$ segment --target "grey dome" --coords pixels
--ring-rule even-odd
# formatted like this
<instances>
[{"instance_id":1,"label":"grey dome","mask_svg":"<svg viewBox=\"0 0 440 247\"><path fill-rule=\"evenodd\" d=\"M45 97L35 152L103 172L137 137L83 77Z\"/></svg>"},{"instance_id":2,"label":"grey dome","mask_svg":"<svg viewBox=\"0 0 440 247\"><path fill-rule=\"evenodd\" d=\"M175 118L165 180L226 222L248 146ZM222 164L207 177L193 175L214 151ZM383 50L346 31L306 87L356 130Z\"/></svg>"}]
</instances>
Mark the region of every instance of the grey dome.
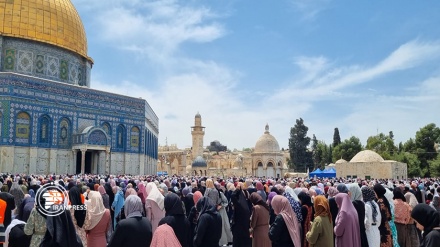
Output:
<instances>
[{"instance_id":1,"label":"grey dome","mask_svg":"<svg viewBox=\"0 0 440 247\"><path fill-rule=\"evenodd\" d=\"M207 167L207 164L205 160L200 156L199 156L193 161L192 166L193 167Z\"/></svg>"}]
</instances>

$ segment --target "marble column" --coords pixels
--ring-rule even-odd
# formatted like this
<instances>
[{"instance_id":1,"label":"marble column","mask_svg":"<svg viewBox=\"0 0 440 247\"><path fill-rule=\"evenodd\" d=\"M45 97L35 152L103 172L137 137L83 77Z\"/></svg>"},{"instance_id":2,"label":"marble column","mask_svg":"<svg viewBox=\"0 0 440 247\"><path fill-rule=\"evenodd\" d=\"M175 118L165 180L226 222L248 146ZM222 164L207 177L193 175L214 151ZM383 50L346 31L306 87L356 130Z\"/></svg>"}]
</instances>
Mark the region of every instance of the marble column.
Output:
<instances>
[{"instance_id":1,"label":"marble column","mask_svg":"<svg viewBox=\"0 0 440 247\"><path fill-rule=\"evenodd\" d=\"M84 176L85 172L85 157L87 149L85 148L81 148L81 174L83 174Z\"/></svg>"},{"instance_id":2,"label":"marble column","mask_svg":"<svg viewBox=\"0 0 440 247\"><path fill-rule=\"evenodd\" d=\"M70 167L70 170L68 166L68 171L73 174L76 174L76 168L77 160L77 156L78 150L74 149L72 150L73 158L73 163L72 165L71 163L72 167Z\"/></svg>"},{"instance_id":3,"label":"marble column","mask_svg":"<svg viewBox=\"0 0 440 247\"><path fill-rule=\"evenodd\" d=\"M110 172L110 147L108 147L107 149L106 147L105 154L105 174L110 174L111 170Z\"/></svg>"}]
</instances>

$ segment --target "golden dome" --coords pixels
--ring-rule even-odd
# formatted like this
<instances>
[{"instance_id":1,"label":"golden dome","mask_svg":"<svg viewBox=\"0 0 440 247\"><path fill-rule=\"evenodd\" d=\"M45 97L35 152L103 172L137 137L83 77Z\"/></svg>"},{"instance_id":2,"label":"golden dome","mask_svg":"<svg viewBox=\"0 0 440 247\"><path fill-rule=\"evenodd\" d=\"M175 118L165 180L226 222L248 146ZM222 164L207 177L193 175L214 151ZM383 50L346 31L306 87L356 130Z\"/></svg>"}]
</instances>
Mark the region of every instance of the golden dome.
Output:
<instances>
[{"instance_id":1,"label":"golden dome","mask_svg":"<svg viewBox=\"0 0 440 247\"><path fill-rule=\"evenodd\" d=\"M70 0L9 0L7 1L0 1L0 20L2 20L0 27L0 35L20 38L42 42L61 47L76 53L89 60L92 61L87 55L87 41L85 31L79 15Z\"/></svg>"}]
</instances>

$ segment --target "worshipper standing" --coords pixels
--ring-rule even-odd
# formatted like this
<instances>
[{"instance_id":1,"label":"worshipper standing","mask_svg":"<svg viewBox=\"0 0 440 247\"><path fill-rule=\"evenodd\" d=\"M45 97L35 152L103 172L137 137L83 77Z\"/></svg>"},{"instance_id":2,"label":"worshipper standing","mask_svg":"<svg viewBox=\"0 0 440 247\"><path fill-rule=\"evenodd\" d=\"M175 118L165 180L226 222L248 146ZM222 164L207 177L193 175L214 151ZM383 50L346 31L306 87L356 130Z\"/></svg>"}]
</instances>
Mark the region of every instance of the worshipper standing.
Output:
<instances>
[{"instance_id":1,"label":"worshipper standing","mask_svg":"<svg viewBox=\"0 0 440 247\"><path fill-rule=\"evenodd\" d=\"M376 184L373 188L377 198L377 204L379 205L379 209L381 214L381 223L379 227L381 243L380 247L391 247L393 246L393 242L392 235L390 227L389 222L392 218L390 205L388 201L385 197L386 189L380 184Z\"/></svg>"},{"instance_id":2,"label":"worshipper standing","mask_svg":"<svg viewBox=\"0 0 440 247\"><path fill-rule=\"evenodd\" d=\"M362 198L362 193L358 183L353 183L348 185L348 189L350 193L350 197L351 201L357 212L360 232L361 242L361 247L368 247L368 240L366 235L366 231L364 222L365 218L365 205Z\"/></svg>"},{"instance_id":3,"label":"worshipper standing","mask_svg":"<svg viewBox=\"0 0 440 247\"><path fill-rule=\"evenodd\" d=\"M104 206L106 209L110 209L109 195L106 192L105 188L103 186L99 186L98 189L98 191L101 195L103 202Z\"/></svg>"},{"instance_id":4,"label":"worshipper standing","mask_svg":"<svg viewBox=\"0 0 440 247\"><path fill-rule=\"evenodd\" d=\"M250 232L252 236L252 247L271 247L271 242L267 233L269 232L269 207L266 203L261 197L258 192L255 192L250 195L250 200L253 205L251 218L250 223Z\"/></svg>"},{"instance_id":5,"label":"worshipper standing","mask_svg":"<svg viewBox=\"0 0 440 247\"><path fill-rule=\"evenodd\" d=\"M86 201L87 209L88 224L83 226L87 233L87 246L94 247L106 247L107 243L107 232L111 226L110 211L104 207L102 197L100 193L96 191L91 191L89 194L89 199L90 200Z\"/></svg>"},{"instance_id":6,"label":"worshipper standing","mask_svg":"<svg viewBox=\"0 0 440 247\"><path fill-rule=\"evenodd\" d=\"M412 210L411 217L417 222L417 228L421 231L423 231L421 243L420 247L435 247L439 246L440 240L440 216L438 212L425 204L419 204Z\"/></svg>"},{"instance_id":7,"label":"worshipper standing","mask_svg":"<svg viewBox=\"0 0 440 247\"><path fill-rule=\"evenodd\" d=\"M306 238L309 243L311 247L334 247L332 217L327 199L322 195L320 195L314 198L314 207L315 215L310 231L306 233Z\"/></svg>"},{"instance_id":8,"label":"worshipper standing","mask_svg":"<svg viewBox=\"0 0 440 247\"><path fill-rule=\"evenodd\" d=\"M309 230L310 232L311 223L313 220L313 207L312 200L310 196L304 192L300 192L298 195L299 200L301 201L302 207L301 207L303 223L302 221L302 234L301 238L303 247L307 247L310 245L309 244L306 239L306 234Z\"/></svg>"},{"instance_id":9,"label":"worshipper standing","mask_svg":"<svg viewBox=\"0 0 440 247\"><path fill-rule=\"evenodd\" d=\"M192 191L190 186L186 186L186 187L182 189L182 200L185 206L185 215L188 217L192 207L194 206L193 195Z\"/></svg>"},{"instance_id":10,"label":"worshipper standing","mask_svg":"<svg viewBox=\"0 0 440 247\"><path fill-rule=\"evenodd\" d=\"M299 201L300 201L298 197L294 192L292 188L288 187L286 187L284 192L283 195L283 196L287 198L297 218L299 224L302 225L303 221L302 211L302 207Z\"/></svg>"},{"instance_id":11,"label":"worshipper standing","mask_svg":"<svg viewBox=\"0 0 440 247\"><path fill-rule=\"evenodd\" d=\"M35 203L35 199L33 198L28 194L26 194L24 199L21 205L20 206L20 212L16 219L18 219L22 221L27 222L28 219L32 210L34 207Z\"/></svg>"},{"instance_id":12,"label":"worshipper standing","mask_svg":"<svg viewBox=\"0 0 440 247\"><path fill-rule=\"evenodd\" d=\"M194 239L197 222L199 214L196 207L197 203L203 196L201 192L199 191L195 191L193 197L193 201L194 205L191 209L189 214L188 219L190 223L191 239L192 240ZM193 245L193 241L190 241L190 247L194 246Z\"/></svg>"},{"instance_id":13,"label":"worshipper standing","mask_svg":"<svg viewBox=\"0 0 440 247\"><path fill-rule=\"evenodd\" d=\"M250 219L251 214L249 204L250 204L248 191L245 189L243 183L237 183L237 188L233 193L231 199L234 209L234 211L231 228L233 236L233 246L250 247L252 244L249 233Z\"/></svg>"},{"instance_id":14,"label":"worshipper standing","mask_svg":"<svg viewBox=\"0 0 440 247\"><path fill-rule=\"evenodd\" d=\"M158 189L155 183L151 182L147 184L146 190L147 194L147 198L145 208L146 216L152 224L152 228L153 234L156 229L158 225L160 220L165 217L164 204L164 197Z\"/></svg>"},{"instance_id":15,"label":"worshipper standing","mask_svg":"<svg viewBox=\"0 0 440 247\"><path fill-rule=\"evenodd\" d=\"M380 235L379 226L381 222L381 215L379 212L379 206L375 201L376 197L374 192L369 186L365 186L361 188L363 199L365 203L365 225L367 238L369 247L380 247ZM363 222L358 222L361 224Z\"/></svg>"},{"instance_id":16,"label":"worshipper standing","mask_svg":"<svg viewBox=\"0 0 440 247\"><path fill-rule=\"evenodd\" d=\"M190 246L192 239L189 220L185 216L185 214L182 206L182 202L178 195L174 193L169 193L164 199L165 217L161 219L158 225L160 226L166 224L172 227L174 233L177 237L179 242L182 247L186 247Z\"/></svg>"},{"instance_id":17,"label":"worshipper standing","mask_svg":"<svg viewBox=\"0 0 440 247\"><path fill-rule=\"evenodd\" d=\"M15 215L21 214L20 213L20 207L24 198L24 193L21 187L18 183L19 182L16 182L12 183L9 193L14 197L15 207Z\"/></svg>"},{"instance_id":18,"label":"worshipper standing","mask_svg":"<svg viewBox=\"0 0 440 247\"><path fill-rule=\"evenodd\" d=\"M429 205L438 212L440 213L440 198L438 193L440 192L440 187L437 187L435 191L434 192L433 200L432 201Z\"/></svg>"},{"instance_id":19,"label":"worshipper standing","mask_svg":"<svg viewBox=\"0 0 440 247\"><path fill-rule=\"evenodd\" d=\"M269 232L269 237L272 243L272 247L277 247L292 246L296 247L301 246L301 242L300 225L298 222L294 212L288 201L284 196L277 195L272 198L271 204L273 208L276 215L275 221L273 223L270 227Z\"/></svg>"},{"instance_id":20,"label":"worshipper standing","mask_svg":"<svg viewBox=\"0 0 440 247\"><path fill-rule=\"evenodd\" d=\"M159 226L158 227L153 235L153 236L150 247L182 247L173 230L170 226L166 224L163 224Z\"/></svg>"},{"instance_id":21,"label":"worshipper standing","mask_svg":"<svg viewBox=\"0 0 440 247\"><path fill-rule=\"evenodd\" d=\"M124 205L124 196L123 192L121 188L117 186L114 186L112 190L113 190L114 198L111 208L114 213L113 223L113 227L115 230L117 223L117 218L121 212L122 209Z\"/></svg>"},{"instance_id":22,"label":"worshipper standing","mask_svg":"<svg viewBox=\"0 0 440 247\"><path fill-rule=\"evenodd\" d=\"M76 232L80 239L84 247L87 247L87 238L85 230L83 226L89 224L90 217L87 217L87 210L79 210L73 209L75 208L71 206L70 211L73 224L75 227ZM80 190L76 185L69 190L69 197L70 205L72 206L76 206L77 208L78 209L84 207L84 203L82 202Z\"/></svg>"},{"instance_id":23,"label":"worshipper standing","mask_svg":"<svg viewBox=\"0 0 440 247\"><path fill-rule=\"evenodd\" d=\"M233 238L232 233L230 227L229 219L227 215L226 208L229 204L227 199L223 192L222 191L220 186L222 186L217 182L214 183L214 184L219 194L220 200L220 205L216 208L218 208L218 212L222 219L222 233L219 244L220 246L232 244L232 240Z\"/></svg>"},{"instance_id":24,"label":"worshipper standing","mask_svg":"<svg viewBox=\"0 0 440 247\"><path fill-rule=\"evenodd\" d=\"M107 246L110 247L139 246L150 246L152 238L152 226L149 220L142 216L143 207L141 199L136 195L131 195L127 197L124 203L124 207L126 218L120 221L117 226Z\"/></svg>"},{"instance_id":25,"label":"worshipper standing","mask_svg":"<svg viewBox=\"0 0 440 247\"><path fill-rule=\"evenodd\" d=\"M276 192L270 192L268 195L267 201L266 202L269 206L269 225L273 225L272 224L275 220L276 216L272 207L271 202L274 196L278 195L277 194Z\"/></svg>"},{"instance_id":26,"label":"worshipper standing","mask_svg":"<svg viewBox=\"0 0 440 247\"><path fill-rule=\"evenodd\" d=\"M41 243L40 247L52 247L56 246L69 247L80 247L85 246L75 231L71 230L75 227L72 220L71 213L67 210L63 210L60 215L54 216L46 217L46 226L47 230ZM55 212L55 210L52 206L49 211Z\"/></svg>"},{"instance_id":27,"label":"worshipper standing","mask_svg":"<svg viewBox=\"0 0 440 247\"><path fill-rule=\"evenodd\" d=\"M385 188L386 190L385 197L389 204L390 205L391 219L389 222L390 227L392 235L393 242L393 246L395 247L399 247L398 242L397 230L394 221L395 217L395 213L393 200L393 196L394 196L390 189L386 188Z\"/></svg>"},{"instance_id":28,"label":"worshipper standing","mask_svg":"<svg viewBox=\"0 0 440 247\"><path fill-rule=\"evenodd\" d=\"M338 207L334 197L340 192L333 186L329 188L327 194L328 192L328 200L330 208L330 211L332 216L332 220L333 228L335 227L335 223L338 212ZM333 237L335 240L335 235Z\"/></svg>"},{"instance_id":29,"label":"worshipper standing","mask_svg":"<svg viewBox=\"0 0 440 247\"><path fill-rule=\"evenodd\" d=\"M203 197L197 202L196 207L199 215L195 233L193 247L218 247L221 236L222 228L222 223L221 216L218 214L216 205L212 201L209 197ZM244 246L242 245L233 245L236 246ZM246 232L249 233L249 231Z\"/></svg>"},{"instance_id":30,"label":"worshipper standing","mask_svg":"<svg viewBox=\"0 0 440 247\"><path fill-rule=\"evenodd\" d=\"M335 247L342 247L346 246L355 247L360 247L361 245L358 216L356 210L351 202L349 195L345 193L338 193L335 197L336 202L339 208L339 212L337 216L335 225L334 232L336 236L335 243Z\"/></svg>"},{"instance_id":31,"label":"worshipper standing","mask_svg":"<svg viewBox=\"0 0 440 247\"><path fill-rule=\"evenodd\" d=\"M225 195L228 201L227 212L229 220L229 222L231 222L233 214L233 210L234 211L232 206L231 199L233 192L235 189L234 183L228 182L226 187L227 191L226 191Z\"/></svg>"},{"instance_id":32,"label":"worshipper standing","mask_svg":"<svg viewBox=\"0 0 440 247\"><path fill-rule=\"evenodd\" d=\"M259 180L257 183L256 181L256 186L257 192L261 197L264 202L267 200L267 195L265 191L264 192L264 187L262 183Z\"/></svg>"},{"instance_id":33,"label":"worshipper standing","mask_svg":"<svg viewBox=\"0 0 440 247\"><path fill-rule=\"evenodd\" d=\"M140 198L143 205L144 210L145 208L145 203L147 195L146 190L146 188L143 182L141 182L143 181L139 182L137 186L138 188L138 189L137 193ZM142 214L145 215L145 214L146 213Z\"/></svg>"},{"instance_id":34,"label":"worshipper standing","mask_svg":"<svg viewBox=\"0 0 440 247\"><path fill-rule=\"evenodd\" d=\"M24 232L24 227L26 223L26 222L17 219L13 219L11 223L6 229L5 234L5 241L3 245L3 247L28 247L30 246L31 236L26 235Z\"/></svg>"},{"instance_id":35,"label":"worshipper standing","mask_svg":"<svg viewBox=\"0 0 440 247\"><path fill-rule=\"evenodd\" d=\"M35 205L35 206L32 210L28 220L24 228L24 231L26 235L32 236L31 240L30 247L39 247L43 239L47 229L46 226L46 215L42 213L41 207L45 207L45 199L41 196L40 203Z\"/></svg>"},{"instance_id":36,"label":"worshipper standing","mask_svg":"<svg viewBox=\"0 0 440 247\"><path fill-rule=\"evenodd\" d=\"M112 208L111 207L113 204L114 199L115 195L114 193L111 185L110 182L106 182L104 186L107 196L108 194L109 200L109 205L111 210L110 211L111 215L112 225L113 226L115 225L114 218L114 212ZM113 228L115 227L111 227Z\"/></svg>"},{"instance_id":37,"label":"worshipper standing","mask_svg":"<svg viewBox=\"0 0 440 247\"><path fill-rule=\"evenodd\" d=\"M412 209L406 202L406 200L403 194L400 190L396 188L393 192L394 196L394 203L393 201L395 212L395 223L397 231L398 243L400 247L409 247L418 246L418 237L414 221L411 217L411 213Z\"/></svg>"}]
</instances>

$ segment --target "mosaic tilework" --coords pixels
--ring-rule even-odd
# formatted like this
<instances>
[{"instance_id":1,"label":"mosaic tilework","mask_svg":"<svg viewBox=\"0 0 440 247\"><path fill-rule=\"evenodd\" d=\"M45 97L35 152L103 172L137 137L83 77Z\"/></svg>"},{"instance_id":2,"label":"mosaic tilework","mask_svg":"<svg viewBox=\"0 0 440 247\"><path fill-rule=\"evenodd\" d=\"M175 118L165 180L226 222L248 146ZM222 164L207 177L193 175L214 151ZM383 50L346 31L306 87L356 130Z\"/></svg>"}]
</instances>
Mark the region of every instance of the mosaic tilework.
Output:
<instances>
[{"instance_id":1,"label":"mosaic tilework","mask_svg":"<svg viewBox=\"0 0 440 247\"><path fill-rule=\"evenodd\" d=\"M15 69L15 50L13 49L5 49L5 51L3 65L4 70L8 70L10 71Z\"/></svg>"},{"instance_id":2,"label":"mosaic tilework","mask_svg":"<svg viewBox=\"0 0 440 247\"><path fill-rule=\"evenodd\" d=\"M87 117L90 117L90 119L82 118L79 118L77 119L78 127L77 126L78 133L82 133L83 130L87 127L91 126L95 126L95 119L91 119L95 117L96 116L92 116L92 114L88 114L87 113ZM86 115L86 114L80 114L80 117L83 115Z\"/></svg>"},{"instance_id":3,"label":"mosaic tilework","mask_svg":"<svg viewBox=\"0 0 440 247\"><path fill-rule=\"evenodd\" d=\"M80 126L84 121L93 126L98 125L102 126L104 122L108 123L108 128L113 135L113 139L110 135L107 143L111 144L113 152L147 153L152 154L156 148L152 145L145 146L145 138L143 134L145 131L145 110L141 108L136 110L140 114L132 114L133 107L126 105L115 105L115 102L128 102L133 105L140 106L145 106L145 100L136 99L93 90L74 87L64 84L33 78L5 73L0 73L0 102L4 101L3 96L14 98L4 102L10 102L11 106L10 119L13 120L8 127L5 132L10 134L3 142L8 141L13 145L15 137L15 128L14 121L16 114L23 111L30 112L32 121L31 128L31 143L26 145L44 146L40 141L38 132L40 124L38 122L41 116L47 115L53 122L53 132L48 134L52 137L51 147L56 148L70 148L72 141L72 135L79 132L78 130ZM124 134L120 137L125 146L119 150L116 146L116 127L121 124L124 126ZM136 143L142 140L134 151L130 148L134 139ZM65 117L67 121L64 129L60 121ZM109 103L99 101L100 97L105 98ZM132 133L135 128L139 128L139 133ZM64 92L76 91L70 95ZM3 91L2 87L8 89ZM120 109L115 111L111 109ZM78 99L80 102L76 103Z\"/></svg>"},{"instance_id":4,"label":"mosaic tilework","mask_svg":"<svg viewBox=\"0 0 440 247\"><path fill-rule=\"evenodd\" d=\"M34 41L24 40L8 37L4 37L3 48L4 52L3 61L3 71L15 71L39 77L63 82L71 84L90 86L90 81L88 75L83 73L84 70L90 71L90 63L85 62L80 56L63 49L49 45L39 43Z\"/></svg>"},{"instance_id":5,"label":"mosaic tilework","mask_svg":"<svg viewBox=\"0 0 440 247\"><path fill-rule=\"evenodd\" d=\"M32 74L33 68L33 53L29 51L18 51L17 67L17 71L20 72L28 74Z\"/></svg>"},{"instance_id":6,"label":"mosaic tilework","mask_svg":"<svg viewBox=\"0 0 440 247\"><path fill-rule=\"evenodd\" d=\"M100 130L95 130L91 132L88 137L88 144L97 145L103 145L103 146L107 145L107 136Z\"/></svg>"}]
</instances>

